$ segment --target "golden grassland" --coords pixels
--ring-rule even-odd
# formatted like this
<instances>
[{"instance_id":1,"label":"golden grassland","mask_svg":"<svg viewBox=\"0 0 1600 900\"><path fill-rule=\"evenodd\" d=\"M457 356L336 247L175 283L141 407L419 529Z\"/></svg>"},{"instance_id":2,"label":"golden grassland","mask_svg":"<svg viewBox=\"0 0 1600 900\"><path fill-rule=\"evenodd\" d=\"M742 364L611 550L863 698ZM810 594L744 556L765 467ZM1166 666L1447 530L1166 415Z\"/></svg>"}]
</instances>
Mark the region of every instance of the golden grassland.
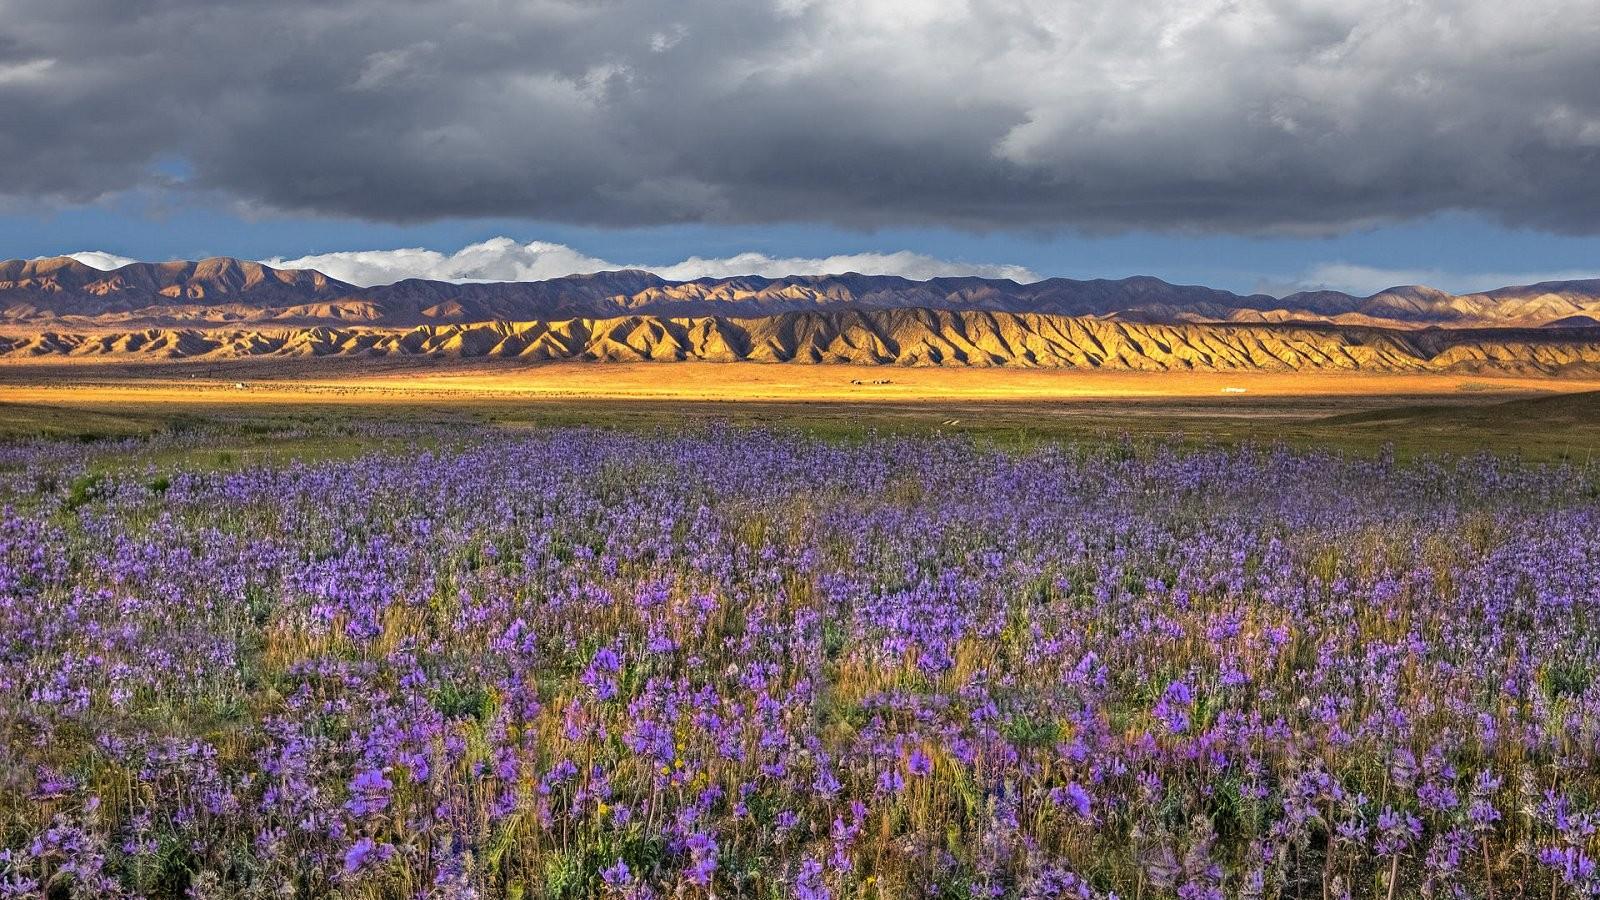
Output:
<instances>
[{"instance_id":1,"label":"golden grassland","mask_svg":"<svg viewBox=\"0 0 1600 900\"><path fill-rule=\"evenodd\" d=\"M250 426L245 450L268 452L280 426L313 426L364 421L483 424L510 427L580 423L610 427L672 427L700 422L771 425L844 436L865 430L961 432L1008 441L1112 438L1122 435L1204 441L1281 441L1298 446L1323 445L1367 453L1390 443L1403 453L1488 450L1540 458L1593 456L1600 447L1600 378L1330 372L1150 373L1143 372L734 363L507 363L449 360L324 360L217 363L0 365L0 436L55 435L97 436L147 432L185 425L234 422Z\"/></svg>"},{"instance_id":2,"label":"golden grassland","mask_svg":"<svg viewBox=\"0 0 1600 900\"><path fill-rule=\"evenodd\" d=\"M445 360L318 361L137 364L0 364L0 388L14 396L58 396L61 390L114 402L138 400L191 403L223 400L229 405L304 400L376 402L511 398L617 400L907 403L961 401L1041 402L1062 400L1146 398L1224 398L1246 408L1251 397L1344 398L1480 395L1510 396L1600 390L1600 377L1578 378L1324 371L1166 372L685 362L535 364Z\"/></svg>"}]
</instances>

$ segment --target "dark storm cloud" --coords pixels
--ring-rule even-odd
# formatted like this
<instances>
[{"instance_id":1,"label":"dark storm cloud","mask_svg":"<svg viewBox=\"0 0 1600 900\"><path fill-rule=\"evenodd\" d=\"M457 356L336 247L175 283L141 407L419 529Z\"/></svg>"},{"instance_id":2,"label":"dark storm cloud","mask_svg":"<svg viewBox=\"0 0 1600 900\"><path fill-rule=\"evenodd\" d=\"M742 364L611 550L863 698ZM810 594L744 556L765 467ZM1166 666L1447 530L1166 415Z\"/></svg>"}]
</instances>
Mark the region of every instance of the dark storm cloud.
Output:
<instances>
[{"instance_id":1,"label":"dark storm cloud","mask_svg":"<svg viewBox=\"0 0 1600 900\"><path fill-rule=\"evenodd\" d=\"M1120 0L843 0L528 2L485 0L278 2L190 0L0 0L0 157L7 163L0 204L74 204L133 189L174 190L163 171L176 159L193 172L182 189L216 193L249 207L403 222L462 216L523 216L580 223L829 221L855 225L942 224L972 227L1170 228L1215 231L1331 230L1448 210L1478 211L1507 222L1585 233L1600 227L1600 21L1592 1L1427 3L1332 0L1125 3Z\"/></svg>"}]
</instances>

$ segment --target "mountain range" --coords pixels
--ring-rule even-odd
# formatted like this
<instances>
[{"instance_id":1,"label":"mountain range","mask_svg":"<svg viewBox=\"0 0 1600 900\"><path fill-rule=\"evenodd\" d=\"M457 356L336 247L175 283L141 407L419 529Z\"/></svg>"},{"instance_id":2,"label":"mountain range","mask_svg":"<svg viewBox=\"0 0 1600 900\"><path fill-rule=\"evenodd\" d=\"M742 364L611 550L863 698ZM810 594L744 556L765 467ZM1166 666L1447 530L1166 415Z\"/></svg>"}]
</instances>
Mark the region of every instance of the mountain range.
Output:
<instances>
[{"instance_id":1,"label":"mountain range","mask_svg":"<svg viewBox=\"0 0 1600 900\"><path fill-rule=\"evenodd\" d=\"M896 276L854 274L769 278L753 276L670 281L640 270L619 270L529 282L459 283L410 279L383 286L358 287L311 270L276 269L256 262L217 257L196 262L134 263L106 272L67 257L0 262L0 326L160 327L244 324L401 326L614 317L619 315L756 317L795 312L863 311L906 308L1024 313L1115 319L1149 324L1311 322L1396 328L1600 326L1600 279L1541 283L1459 296L1420 285L1395 287L1364 297L1333 291L1301 292L1283 298L1172 284L1153 277L1085 280L1054 278L1028 284L974 277L950 277L916 281Z\"/></svg>"},{"instance_id":2,"label":"mountain range","mask_svg":"<svg viewBox=\"0 0 1600 900\"><path fill-rule=\"evenodd\" d=\"M666 280L642 270L611 271L532 282L456 283L415 279L362 288L310 270L279 269L231 258L132 264L107 272L64 257L0 263L0 357L144 358L148 359L405 355L590 360L741 360L930 365L1083 367L1141 369L1324 369L1551 373L1600 371L1600 279L1543 283L1458 296L1423 286L1395 287L1364 298L1327 290L1277 297L1171 284L1149 276L1110 280L1051 279L1029 284L967 276L926 280L859 274Z\"/></svg>"}]
</instances>

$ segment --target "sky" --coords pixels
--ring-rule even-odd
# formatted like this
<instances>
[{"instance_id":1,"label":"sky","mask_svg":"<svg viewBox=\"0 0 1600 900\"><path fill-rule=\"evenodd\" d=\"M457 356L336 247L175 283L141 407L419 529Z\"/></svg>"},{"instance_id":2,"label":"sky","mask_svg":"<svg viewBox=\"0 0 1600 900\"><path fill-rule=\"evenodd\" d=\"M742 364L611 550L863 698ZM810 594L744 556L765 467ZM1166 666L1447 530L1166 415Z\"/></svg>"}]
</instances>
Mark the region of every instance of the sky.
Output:
<instances>
[{"instance_id":1,"label":"sky","mask_svg":"<svg viewBox=\"0 0 1600 900\"><path fill-rule=\"evenodd\" d=\"M388 2L384 0L0 0L0 259L93 251L92 264L226 255L313 267L362 284L415 276L461 279L546 277L597 268L644 266L670 277L844 271L1033 278L1151 276L1269 294L1321 286L1361 293L1416 281L1455 291L1600 275L1600 19L1593 0L1412 0L680 0Z\"/></svg>"}]
</instances>

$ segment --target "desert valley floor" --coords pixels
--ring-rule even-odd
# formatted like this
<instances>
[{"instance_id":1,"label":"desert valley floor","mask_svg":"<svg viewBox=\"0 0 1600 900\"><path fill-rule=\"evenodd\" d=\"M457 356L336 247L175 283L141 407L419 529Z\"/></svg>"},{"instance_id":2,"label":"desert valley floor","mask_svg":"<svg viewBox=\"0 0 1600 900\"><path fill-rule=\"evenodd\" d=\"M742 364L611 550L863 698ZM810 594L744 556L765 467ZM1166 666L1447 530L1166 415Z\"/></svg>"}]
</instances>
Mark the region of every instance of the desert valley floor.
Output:
<instances>
[{"instance_id":1,"label":"desert valley floor","mask_svg":"<svg viewBox=\"0 0 1600 900\"><path fill-rule=\"evenodd\" d=\"M1037 437L1180 436L1191 439L1278 441L1373 450L1390 443L1407 452L1491 450L1544 457L1600 451L1600 378L1327 372L1163 373L735 363L536 364L458 360L288 360L258 361L0 363L0 434L120 435L161 430L173 421L321 421L391 419L414 421L624 425L703 421L779 424L828 432L881 428Z\"/></svg>"}]
</instances>

